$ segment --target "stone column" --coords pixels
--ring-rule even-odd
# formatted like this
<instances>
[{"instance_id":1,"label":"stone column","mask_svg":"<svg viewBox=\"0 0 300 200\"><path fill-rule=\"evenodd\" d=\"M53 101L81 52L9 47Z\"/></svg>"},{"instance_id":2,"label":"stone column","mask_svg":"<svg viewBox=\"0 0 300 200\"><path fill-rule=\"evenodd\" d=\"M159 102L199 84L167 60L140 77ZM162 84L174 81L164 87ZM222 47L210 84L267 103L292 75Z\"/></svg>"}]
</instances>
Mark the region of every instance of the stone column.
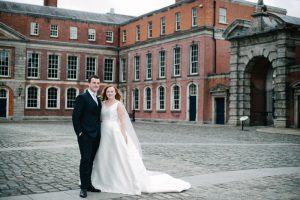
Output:
<instances>
[{"instance_id":1,"label":"stone column","mask_svg":"<svg viewBox=\"0 0 300 200\"><path fill-rule=\"evenodd\" d=\"M14 110L13 119L16 120L21 120L24 118L25 98L25 77L26 69L25 71L26 61L26 45L21 44L23 45L17 45L15 49L15 59L14 74L13 74L15 81L12 88L14 92Z\"/></svg>"}]
</instances>

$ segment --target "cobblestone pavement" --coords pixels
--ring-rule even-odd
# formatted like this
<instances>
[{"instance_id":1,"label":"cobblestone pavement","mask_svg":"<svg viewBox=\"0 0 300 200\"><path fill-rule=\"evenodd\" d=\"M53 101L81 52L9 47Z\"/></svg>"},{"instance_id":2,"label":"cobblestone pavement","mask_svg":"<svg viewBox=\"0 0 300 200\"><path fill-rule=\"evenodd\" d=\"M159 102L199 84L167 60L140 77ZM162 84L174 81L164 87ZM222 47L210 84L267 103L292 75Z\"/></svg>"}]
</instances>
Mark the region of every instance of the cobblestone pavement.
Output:
<instances>
[{"instance_id":1,"label":"cobblestone pavement","mask_svg":"<svg viewBox=\"0 0 300 200\"><path fill-rule=\"evenodd\" d=\"M134 124L143 148L143 160L148 170L163 171L175 177L188 177L213 173L255 169L300 167L300 136L256 132L256 127L246 127L247 131L241 131L239 127L203 125L167 123L168 124L159 123L138 122ZM80 156L75 135L71 122L24 122L20 123L0 123L0 197L4 197L74 190L78 190L78 169ZM300 171L290 174L282 174L264 177L254 177L250 179L242 179L235 181L194 187L186 192L180 193L146 194L139 196L126 196L110 198L126 200L137 199L210 199L215 200L226 199L288 199L293 200L300 199Z\"/></svg>"}]
</instances>

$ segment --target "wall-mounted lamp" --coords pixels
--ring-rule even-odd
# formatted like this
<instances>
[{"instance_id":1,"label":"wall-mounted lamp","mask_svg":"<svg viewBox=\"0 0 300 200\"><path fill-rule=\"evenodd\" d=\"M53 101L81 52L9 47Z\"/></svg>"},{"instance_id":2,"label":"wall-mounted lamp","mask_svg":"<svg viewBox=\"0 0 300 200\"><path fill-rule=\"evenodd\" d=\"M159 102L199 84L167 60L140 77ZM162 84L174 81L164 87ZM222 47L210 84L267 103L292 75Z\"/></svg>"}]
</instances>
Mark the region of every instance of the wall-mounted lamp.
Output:
<instances>
[{"instance_id":1,"label":"wall-mounted lamp","mask_svg":"<svg viewBox=\"0 0 300 200\"><path fill-rule=\"evenodd\" d=\"M18 96L20 97L22 93L23 89L22 85L19 85L19 87L17 89Z\"/></svg>"},{"instance_id":2,"label":"wall-mounted lamp","mask_svg":"<svg viewBox=\"0 0 300 200\"><path fill-rule=\"evenodd\" d=\"M199 8L202 8L203 6L203 4L199 4Z\"/></svg>"}]
</instances>

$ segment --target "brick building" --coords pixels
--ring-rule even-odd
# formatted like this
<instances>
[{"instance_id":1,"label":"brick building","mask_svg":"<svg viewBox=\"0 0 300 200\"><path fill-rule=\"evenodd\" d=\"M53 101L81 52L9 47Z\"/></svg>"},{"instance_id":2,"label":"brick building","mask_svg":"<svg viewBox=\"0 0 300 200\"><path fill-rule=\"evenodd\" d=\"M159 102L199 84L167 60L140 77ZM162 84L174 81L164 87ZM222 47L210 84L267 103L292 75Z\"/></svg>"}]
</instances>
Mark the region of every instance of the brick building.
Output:
<instances>
[{"instance_id":1,"label":"brick building","mask_svg":"<svg viewBox=\"0 0 300 200\"><path fill-rule=\"evenodd\" d=\"M123 95L125 105L129 111L135 110L136 118L175 121L195 121L199 123L211 123L224 124L234 117L230 114L231 104L231 71L230 42L224 39L223 32L238 18L249 22L258 5L242 0L177 0L171 5L138 17L119 15L114 13L100 14L63 9L57 8L57 0L44 0L44 6L40 6L0 1L0 48L1 52L0 91L1 117L17 119L30 118L48 118L69 117L72 111L74 98L86 88L86 78L92 74L98 74L103 84L112 83L118 85ZM286 10L268 6L268 11L282 15L286 15ZM236 117L251 113L244 112ZM239 124L237 120L231 124ZM297 66L294 70L299 73ZM295 121L295 118L286 120ZM292 126L294 123L285 123Z\"/></svg>"}]
</instances>

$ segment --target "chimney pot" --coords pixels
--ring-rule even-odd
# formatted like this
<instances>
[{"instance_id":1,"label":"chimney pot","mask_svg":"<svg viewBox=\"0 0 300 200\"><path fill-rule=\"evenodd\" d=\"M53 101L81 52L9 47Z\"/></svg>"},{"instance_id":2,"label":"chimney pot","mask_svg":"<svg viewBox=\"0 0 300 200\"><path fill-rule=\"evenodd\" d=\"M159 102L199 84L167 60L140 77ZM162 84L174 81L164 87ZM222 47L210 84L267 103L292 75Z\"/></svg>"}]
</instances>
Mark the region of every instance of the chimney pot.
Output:
<instances>
[{"instance_id":1,"label":"chimney pot","mask_svg":"<svg viewBox=\"0 0 300 200\"><path fill-rule=\"evenodd\" d=\"M58 7L57 6L57 0L44 0L44 6Z\"/></svg>"}]
</instances>

